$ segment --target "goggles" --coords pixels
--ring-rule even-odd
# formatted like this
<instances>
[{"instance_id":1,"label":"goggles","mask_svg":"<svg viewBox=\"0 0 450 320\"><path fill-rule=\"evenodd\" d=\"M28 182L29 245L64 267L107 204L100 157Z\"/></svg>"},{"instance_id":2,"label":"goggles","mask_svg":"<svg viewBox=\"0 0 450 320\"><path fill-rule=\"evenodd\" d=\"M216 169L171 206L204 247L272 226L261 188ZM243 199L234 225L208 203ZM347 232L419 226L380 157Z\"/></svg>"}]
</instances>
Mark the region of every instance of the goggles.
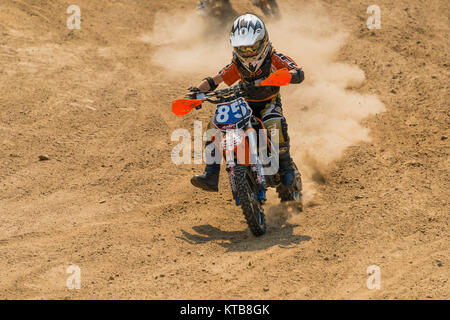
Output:
<instances>
[{"instance_id":1,"label":"goggles","mask_svg":"<svg viewBox=\"0 0 450 320\"><path fill-rule=\"evenodd\" d=\"M236 49L243 57L252 56L258 53L261 47L262 41L262 40L258 41L253 45L251 46L245 46L237 47Z\"/></svg>"}]
</instances>

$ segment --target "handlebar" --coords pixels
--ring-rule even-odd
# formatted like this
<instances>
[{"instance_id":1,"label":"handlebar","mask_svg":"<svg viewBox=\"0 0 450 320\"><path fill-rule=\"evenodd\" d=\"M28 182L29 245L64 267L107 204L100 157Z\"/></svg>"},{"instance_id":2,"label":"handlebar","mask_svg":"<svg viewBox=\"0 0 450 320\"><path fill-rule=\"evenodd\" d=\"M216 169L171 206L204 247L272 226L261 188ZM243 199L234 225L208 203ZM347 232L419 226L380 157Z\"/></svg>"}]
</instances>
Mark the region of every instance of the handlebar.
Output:
<instances>
[{"instance_id":1,"label":"handlebar","mask_svg":"<svg viewBox=\"0 0 450 320\"><path fill-rule=\"evenodd\" d=\"M268 77L263 80L256 83L255 82L247 83L242 83L230 87L225 89L218 90L211 92L201 92L203 93L196 92L195 100L199 100L206 101L216 104L226 102L228 102L240 97L246 97L248 89L259 86L284 86L289 84L292 78L292 76L287 68L284 68L277 70ZM217 99L212 99L214 97Z\"/></svg>"},{"instance_id":2,"label":"handlebar","mask_svg":"<svg viewBox=\"0 0 450 320\"><path fill-rule=\"evenodd\" d=\"M255 84L250 84L240 83L242 84L235 85L227 88L206 93L200 93L204 96L201 100L207 101L211 103L216 104L227 102L234 100L237 98L245 96L249 88L255 87Z\"/></svg>"},{"instance_id":3,"label":"handlebar","mask_svg":"<svg viewBox=\"0 0 450 320\"><path fill-rule=\"evenodd\" d=\"M216 104L233 101L238 98L247 96L247 93L250 88L261 86L276 86L278 87L287 85L290 83L292 76L287 68L283 68L276 71L267 78L256 84L253 82L249 84L243 83L229 87L229 88L218 90L211 92L193 92L185 97L189 99L177 99L172 102L172 112L179 116L187 114L192 110L201 108L202 102L207 101L211 103Z\"/></svg>"}]
</instances>

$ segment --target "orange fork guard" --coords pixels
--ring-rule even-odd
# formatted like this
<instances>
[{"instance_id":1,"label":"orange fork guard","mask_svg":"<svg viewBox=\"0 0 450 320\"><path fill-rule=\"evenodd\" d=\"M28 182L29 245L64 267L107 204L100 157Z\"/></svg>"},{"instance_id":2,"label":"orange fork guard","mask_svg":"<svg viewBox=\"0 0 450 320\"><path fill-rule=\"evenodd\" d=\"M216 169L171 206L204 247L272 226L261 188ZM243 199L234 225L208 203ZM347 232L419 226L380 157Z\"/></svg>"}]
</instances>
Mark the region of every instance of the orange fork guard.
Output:
<instances>
[{"instance_id":1,"label":"orange fork guard","mask_svg":"<svg viewBox=\"0 0 450 320\"><path fill-rule=\"evenodd\" d=\"M291 80L292 76L287 68L283 68L278 70L273 73L267 78L261 82L261 86L285 86L289 84Z\"/></svg>"},{"instance_id":2,"label":"orange fork guard","mask_svg":"<svg viewBox=\"0 0 450 320\"><path fill-rule=\"evenodd\" d=\"M180 116L180 117L185 115L192 111L193 109L201 105L203 101L201 100L182 99L178 99L172 102L172 111L175 115Z\"/></svg>"}]
</instances>

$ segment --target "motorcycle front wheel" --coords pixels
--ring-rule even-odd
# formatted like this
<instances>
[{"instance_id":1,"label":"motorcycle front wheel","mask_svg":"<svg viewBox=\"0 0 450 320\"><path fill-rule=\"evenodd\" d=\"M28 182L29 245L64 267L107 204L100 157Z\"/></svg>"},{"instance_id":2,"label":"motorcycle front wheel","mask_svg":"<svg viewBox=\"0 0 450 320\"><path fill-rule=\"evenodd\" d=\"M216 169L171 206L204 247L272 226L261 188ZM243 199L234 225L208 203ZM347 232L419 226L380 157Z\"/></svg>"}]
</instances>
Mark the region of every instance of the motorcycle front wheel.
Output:
<instances>
[{"instance_id":1,"label":"motorcycle front wheel","mask_svg":"<svg viewBox=\"0 0 450 320\"><path fill-rule=\"evenodd\" d=\"M257 193L256 186L252 177L252 173L250 167L242 165L236 165L234 168L234 180L236 188L237 197L239 198L239 203L241 207L249 228L254 236L260 236L266 233L266 229L267 229L264 212L261 204L257 197Z\"/></svg>"}]
</instances>

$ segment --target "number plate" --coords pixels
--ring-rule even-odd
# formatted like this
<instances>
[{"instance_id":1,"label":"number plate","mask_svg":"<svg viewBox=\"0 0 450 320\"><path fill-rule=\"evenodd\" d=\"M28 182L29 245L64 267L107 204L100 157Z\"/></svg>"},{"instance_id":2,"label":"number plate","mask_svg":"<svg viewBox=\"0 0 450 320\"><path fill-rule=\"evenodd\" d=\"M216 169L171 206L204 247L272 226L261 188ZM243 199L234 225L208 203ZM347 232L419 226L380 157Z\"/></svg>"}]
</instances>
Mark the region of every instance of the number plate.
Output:
<instances>
[{"instance_id":1,"label":"number plate","mask_svg":"<svg viewBox=\"0 0 450 320\"><path fill-rule=\"evenodd\" d=\"M230 102L217 105L214 117L214 123L218 128L231 127L238 122L243 119L247 117L252 113L247 103L243 98L240 98L231 102Z\"/></svg>"}]
</instances>

